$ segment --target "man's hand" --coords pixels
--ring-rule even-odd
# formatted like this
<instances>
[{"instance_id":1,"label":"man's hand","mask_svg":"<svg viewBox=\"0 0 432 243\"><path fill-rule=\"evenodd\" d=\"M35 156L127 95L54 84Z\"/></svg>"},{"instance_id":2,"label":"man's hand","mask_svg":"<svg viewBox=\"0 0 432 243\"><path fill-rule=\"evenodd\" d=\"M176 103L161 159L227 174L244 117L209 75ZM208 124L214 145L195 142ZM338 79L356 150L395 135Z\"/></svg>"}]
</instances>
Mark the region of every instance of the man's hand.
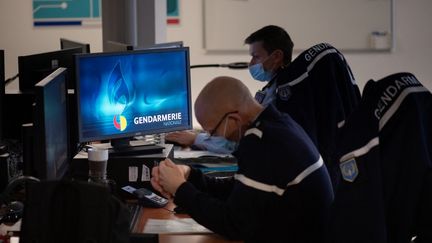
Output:
<instances>
[{"instance_id":1,"label":"man's hand","mask_svg":"<svg viewBox=\"0 0 432 243\"><path fill-rule=\"evenodd\" d=\"M161 193L164 197L169 198L173 197L172 196L172 195L165 191L163 189L159 182L159 166L154 166L152 169L152 177L150 181L153 188Z\"/></svg>"},{"instance_id":2,"label":"man's hand","mask_svg":"<svg viewBox=\"0 0 432 243\"><path fill-rule=\"evenodd\" d=\"M169 141L177 143L183 146L190 146L194 144L197 134L193 131L176 131L178 132L173 132L166 134L165 139L167 141Z\"/></svg>"},{"instance_id":3,"label":"man's hand","mask_svg":"<svg viewBox=\"0 0 432 243\"><path fill-rule=\"evenodd\" d=\"M170 159L166 159L159 163L157 175L158 184L163 191L170 194L170 195L174 195L180 185L186 181L189 175L190 171L190 167L183 165L177 165L173 163Z\"/></svg>"}]
</instances>

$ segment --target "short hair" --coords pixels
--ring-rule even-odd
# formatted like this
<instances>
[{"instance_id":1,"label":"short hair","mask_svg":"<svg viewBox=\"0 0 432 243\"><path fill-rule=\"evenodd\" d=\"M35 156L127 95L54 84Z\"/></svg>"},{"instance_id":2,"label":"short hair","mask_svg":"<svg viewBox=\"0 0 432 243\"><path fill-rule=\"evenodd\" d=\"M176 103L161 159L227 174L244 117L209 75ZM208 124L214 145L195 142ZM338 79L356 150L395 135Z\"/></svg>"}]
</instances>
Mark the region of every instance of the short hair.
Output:
<instances>
[{"instance_id":1,"label":"short hair","mask_svg":"<svg viewBox=\"0 0 432 243\"><path fill-rule=\"evenodd\" d=\"M288 33L282 28L278 26L272 25L268 25L258 30L251 34L245 39L244 44L251 44L257 42L262 42L263 47L268 53L272 53L274 51L278 49L282 50L284 54L284 60L285 64L291 63L292 57L293 47L294 45Z\"/></svg>"}]
</instances>

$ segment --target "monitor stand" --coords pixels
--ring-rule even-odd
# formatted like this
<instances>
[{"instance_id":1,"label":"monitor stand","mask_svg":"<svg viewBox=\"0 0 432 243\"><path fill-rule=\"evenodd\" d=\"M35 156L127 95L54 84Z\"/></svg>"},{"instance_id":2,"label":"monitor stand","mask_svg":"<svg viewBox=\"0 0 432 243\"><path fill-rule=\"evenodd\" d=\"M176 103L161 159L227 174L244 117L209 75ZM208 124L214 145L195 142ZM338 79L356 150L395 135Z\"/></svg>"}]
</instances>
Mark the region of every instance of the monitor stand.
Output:
<instances>
[{"instance_id":1,"label":"monitor stand","mask_svg":"<svg viewBox=\"0 0 432 243\"><path fill-rule=\"evenodd\" d=\"M163 152L164 147L162 146L157 145L153 144L136 144L132 145L129 138L125 139L121 139L115 139L111 140L111 144L112 148L109 149L110 156L119 156L136 155L140 155L159 154Z\"/></svg>"}]
</instances>

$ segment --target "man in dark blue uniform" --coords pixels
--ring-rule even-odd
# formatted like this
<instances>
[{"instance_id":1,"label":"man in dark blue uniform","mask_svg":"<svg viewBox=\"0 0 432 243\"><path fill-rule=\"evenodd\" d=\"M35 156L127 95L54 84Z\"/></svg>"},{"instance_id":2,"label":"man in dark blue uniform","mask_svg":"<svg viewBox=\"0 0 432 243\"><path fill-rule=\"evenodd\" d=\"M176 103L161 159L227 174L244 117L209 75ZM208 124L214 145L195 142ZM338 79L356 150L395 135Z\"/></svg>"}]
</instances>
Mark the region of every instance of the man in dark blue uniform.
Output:
<instances>
[{"instance_id":1,"label":"man in dark blue uniform","mask_svg":"<svg viewBox=\"0 0 432 243\"><path fill-rule=\"evenodd\" d=\"M276 69L269 67L266 72L273 74L261 75L271 78L261 91L256 92L255 98L263 105L274 104L279 111L289 114L297 123L301 125L317 147L326 164L331 163L331 157L334 150L337 131L360 101L360 93L349 67L342 54L330 44L322 43L311 47L303 52L290 64L276 65ZM253 36L245 40L250 44L251 53L253 57L251 63L252 67L262 65L272 59L278 63L282 62L275 55L279 50L274 51L269 55L253 53L261 53L259 37ZM257 78L263 78L257 74Z\"/></svg>"},{"instance_id":2,"label":"man in dark blue uniform","mask_svg":"<svg viewBox=\"0 0 432 243\"><path fill-rule=\"evenodd\" d=\"M360 101L360 93L349 66L344 57L338 50L329 44L325 43L318 44L304 51L292 62L293 41L285 30L277 26L269 25L251 34L244 42L249 45L249 51L251 58L249 65L250 73L255 80L267 83L255 96L256 100L264 106L272 104L280 111L289 114L306 132L317 147L326 164L330 163L330 157L334 149L337 130ZM171 133L166 140L172 140L212 151L228 153L234 149L233 143L227 142L219 137L208 137L204 134L197 134L190 132Z\"/></svg>"},{"instance_id":3,"label":"man in dark blue uniform","mask_svg":"<svg viewBox=\"0 0 432 243\"><path fill-rule=\"evenodd\" d=\"M234 177L224 179L207 177L198 171L183 165L176 165L168 159L160 163L159 167L154 167L152 173L152 184L154 188L169 197L174 197L174 203L185 209L193 219L214 232L229 238L245 240L247 242L318 242L323 239L330 206L333 199L333 193L329 176L319 153L307 134L289 115L279 112L273 105L263 106L254 99L245 85L237 79L226 77L219 77L207 84L198 97L195 104L195 114L203 129L213 136L221 136L239 145L234 153L239 169Z\"/></svg>"}]
</instances>

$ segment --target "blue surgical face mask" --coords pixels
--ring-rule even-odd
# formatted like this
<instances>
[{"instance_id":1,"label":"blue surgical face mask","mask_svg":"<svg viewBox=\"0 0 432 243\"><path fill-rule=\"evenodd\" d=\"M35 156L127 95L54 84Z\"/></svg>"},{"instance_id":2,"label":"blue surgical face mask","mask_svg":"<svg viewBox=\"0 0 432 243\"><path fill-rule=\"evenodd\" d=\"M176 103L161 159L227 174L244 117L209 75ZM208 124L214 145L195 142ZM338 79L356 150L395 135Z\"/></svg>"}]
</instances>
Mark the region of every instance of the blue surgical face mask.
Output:
<instances>
[{"instance_id":1,"label":"blue surgical face mask","mask_svg":"<svg viewBox=\"0 0 432 243\"><path fill-rule=\"evenodd\" d=\"M233 152L237 149L238 145L238 142L229 140L226 137L227 124L227 120L225 120L224 131L224 135L222 136L217 136L213 135L208 137L208 138L211 142L210 141L207 145L207 150L218 153L228 154ZM241 137L241 130L239 130L239 141Z\"/></svg>"},{"instance_id":2,"label":"blue surgical face mask","mask_svg":"<svg viewBox=\"0 0 432 243\"><path fill-rule=\"evenodd\" d=\"M236 150L237 146L237 142L231 141L222 136L212 136L208 138L210 141L207 145L207 150L212 152L224 154L229 154Z\"/></svg>"},{"instance_id":3,"label":"blue surgical face mask","mask_svg":"<svg viewBox=\"0 0 432 243\"><path fill-rule=\"evenodd\" d=\"M273 73L269 71L264 70L263 64L262 63L258 63L251 66L249 66L249 71L251 75L255 80L264 82L269 81L270 81L273 75Z\"/></svg>"}]
</instances>

